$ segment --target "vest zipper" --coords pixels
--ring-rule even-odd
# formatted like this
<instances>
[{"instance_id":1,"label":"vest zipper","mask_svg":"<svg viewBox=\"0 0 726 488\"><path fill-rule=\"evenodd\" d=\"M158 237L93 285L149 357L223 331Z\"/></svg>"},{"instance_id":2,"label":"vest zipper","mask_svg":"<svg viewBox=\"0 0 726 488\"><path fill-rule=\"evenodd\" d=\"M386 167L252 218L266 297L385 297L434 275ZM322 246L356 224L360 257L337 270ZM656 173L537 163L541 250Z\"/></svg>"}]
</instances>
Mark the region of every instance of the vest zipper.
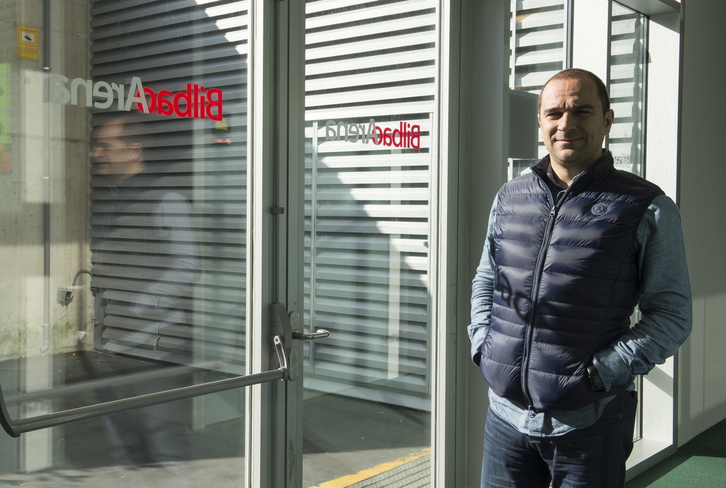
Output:
<instances>
[{"instance_id":1,"label":"vest zipper","mask_svg":"<svg viewBox=\"0 0 726 488\"><path fill-rule=\"evenodd\" d=\"M528 407L529 416L532 418L536 415L528 385L528 374L534 327L533 323L536 309L545 259L554 227L557 214L569 189L561 191L557 194L557 199L552 206L549 213L544 236L538 254L535 266L531 296L531 305L530 310L526 324L527 325L521 371L521 380L523 395Z\"/></svg>"}]
</instances>

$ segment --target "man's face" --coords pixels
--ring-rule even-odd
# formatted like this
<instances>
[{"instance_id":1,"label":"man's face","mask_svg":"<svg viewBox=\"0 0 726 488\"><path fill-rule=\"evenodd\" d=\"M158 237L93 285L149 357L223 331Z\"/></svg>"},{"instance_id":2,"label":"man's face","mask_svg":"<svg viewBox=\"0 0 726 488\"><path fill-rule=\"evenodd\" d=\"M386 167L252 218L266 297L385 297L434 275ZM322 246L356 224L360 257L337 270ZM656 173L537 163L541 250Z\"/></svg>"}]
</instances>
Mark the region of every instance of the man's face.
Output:
<instances>
[{"instance_id":1,"label":"man's face","mask_svg":"<svg viewBox=\"0 0 726 488\"><path fill-rule=\"evenodd\" d=\"M565 167L582 170L586 169L600 158L604 138L610 131L614 115L612 109L604 113L602 103L598 95L595 83L588 79L557 79L549 82L540 95L540 110L538 118L544 142L553 163Z\"/></svg>"},{"instance_id":2,"label":"man's face","mask_svg":"<svg viewBox=\"0 0 726 488\"><path fill-rule=\"evenodd\" d=\"M140 155L140 146L133 144L128 146L121 136L123 129L123 122L116 123L112 122L99 128L94 139L90 155L91 161L95 166L97 174L105 175L117 179L124 179L138 172L134 164L139 161Z\"/></svg>"}]
</instances>

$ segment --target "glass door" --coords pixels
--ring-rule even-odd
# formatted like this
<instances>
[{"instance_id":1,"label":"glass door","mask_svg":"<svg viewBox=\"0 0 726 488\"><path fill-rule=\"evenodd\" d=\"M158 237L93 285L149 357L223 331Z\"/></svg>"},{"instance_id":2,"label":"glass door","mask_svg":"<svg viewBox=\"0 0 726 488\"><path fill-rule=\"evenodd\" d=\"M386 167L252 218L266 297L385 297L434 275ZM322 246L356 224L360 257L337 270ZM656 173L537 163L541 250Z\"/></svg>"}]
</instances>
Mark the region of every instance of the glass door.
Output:
<instances>
[{"instance_id":1,"label":"glass door","mask_svg":"<svg viewBox=\"0 0 726 488\"><path fill-rule=\"evenodd\" d=\"M432 263L432 220L437 171L435 141L437 122L439 8L436 0L407 0L394 2L342 1L306 1L305 22L305 152L305 331L330 330L330 338L305 345L304 356L304 451L303 484L305 488L376 486L431 486L431 422L433 378Z\"/></svg>"},{"instance_id":2,"label":"glass door","mask_svg":"<svg viewBox=\"0 0 726 488\"><path fill-rule=\"evenodd\" d=\"M431 317L436 174L438 2L431 0L388 2L188 0L79 0L63 3L15 0L4 6L0 68L0 173L3 232L0 363L0 384L11 423L0 438L0 482L52 487L115 486L201 486L299 487L388 486L403 478L415 486L430 486L433 330Z\"/></svg>"},{"instance_id":3,"label":"glass door","mask_svg":"<svg viewBox=\"0 0 726 488\"><path fill-rule=\"evenodd\" d=\"M40 1L13 0L2 5L0 64L0 181L2 205L2 294L0 298L0 384L7 409L4 426L10 435L0 434L0 484L41 487L126 486L274 486L272 444L264 437L278 417L264 414L285 375L280 347L274 344L269 325L275 250L269 245L275 210L266 205L273 175L266 141L273 132L269 61L274 58L275 2L216 0ZM242 388L239 379L253 376L275 384Z\"/></svg>"}]
</instances>

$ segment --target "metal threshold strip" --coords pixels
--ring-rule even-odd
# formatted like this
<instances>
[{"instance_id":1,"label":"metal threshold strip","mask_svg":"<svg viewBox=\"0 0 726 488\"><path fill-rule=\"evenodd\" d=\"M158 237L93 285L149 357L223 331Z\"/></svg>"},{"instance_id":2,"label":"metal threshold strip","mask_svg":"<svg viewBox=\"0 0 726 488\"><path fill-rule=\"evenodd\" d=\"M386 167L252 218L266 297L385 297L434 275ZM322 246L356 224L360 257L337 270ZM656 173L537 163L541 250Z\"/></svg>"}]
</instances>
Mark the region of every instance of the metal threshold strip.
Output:
<instances>
[{"instance_id":1,"label":"metal threshold strip","mask_svg":"<svg viewBox=\"0 0 726 488\"><path fill-rule=\"evenodd\" d=\"M274 335L273 341L279 364L277 369L190 386L91 405L52 413L24 419L13 420L9 414L4 396L0 386L0 423L5 431L12 437L18 437L24 433L123 412L189 398L262 383L288 379L288 367L287 356L283 339L280 335Z\"/></svg>"}]
</instances>

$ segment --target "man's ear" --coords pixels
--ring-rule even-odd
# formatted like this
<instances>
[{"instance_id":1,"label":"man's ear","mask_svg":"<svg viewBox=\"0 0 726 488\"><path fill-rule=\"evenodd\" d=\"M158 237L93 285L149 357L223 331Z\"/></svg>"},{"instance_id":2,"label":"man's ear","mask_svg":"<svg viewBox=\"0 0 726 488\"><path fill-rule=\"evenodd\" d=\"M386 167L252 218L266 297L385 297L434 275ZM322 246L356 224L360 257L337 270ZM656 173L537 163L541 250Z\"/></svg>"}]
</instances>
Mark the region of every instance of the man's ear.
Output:
<instances>
[{"instance_id":1,"label":"man's ear","mask_svg":"<svg viewBox=\"0 0 726 488\"><path fill-rule=\"evenodd\" d=\"M609 133L609 132L612 127L612 126L614 119L614 111L610 108L605 114L606 129L606 133L610 134Z\"/></svg>"},{"instance_id":2,"label":"man's ear","mask_svg":"<svg viewBox=\"0 0 726 488\"><path fill-rule=\"evenodd\" d=\"M142 159L143 150L143 146L139 143L132 143L128 148L129 151L131 151L133 161L138 161Z\"/></svg>"}]
</instances>

